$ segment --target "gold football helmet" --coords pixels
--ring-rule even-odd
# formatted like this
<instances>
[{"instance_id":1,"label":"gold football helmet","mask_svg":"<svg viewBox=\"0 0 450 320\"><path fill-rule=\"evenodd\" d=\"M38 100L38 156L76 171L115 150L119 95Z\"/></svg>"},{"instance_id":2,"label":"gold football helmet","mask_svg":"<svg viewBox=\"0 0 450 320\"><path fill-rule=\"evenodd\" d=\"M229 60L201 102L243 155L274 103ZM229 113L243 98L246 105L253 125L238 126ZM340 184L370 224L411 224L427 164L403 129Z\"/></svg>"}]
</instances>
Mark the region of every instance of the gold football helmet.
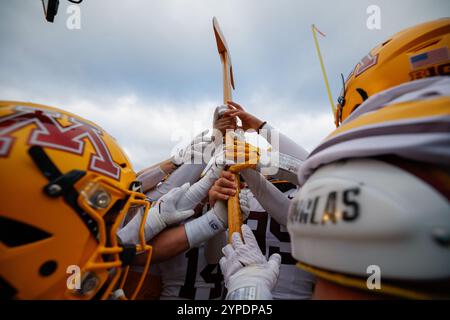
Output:
<instances>
[{"instance_id":1,"label":"gold football helmet","mask_svg":"<svg viewBox=\"0 0 450 320\"><path fill-rule=\"evenodd\" d=\"M342 77L343 89L339 98L335 116L336 126L340 125L350 114L354 110L369 97L379 92L406 82L422 78L443 75L450 76L450 18L443 18L415 26L404 30L396 34L386 41L376 47L357 64L346 80Z\"/></svg>"},{"instance_id":2,"label":"gold football helmet","mask_svg":"<svg viewBox=\"0 0 450 320\"><path fill-rule=\"evenodd\" d=\"M145 243L143 229L150 204L135 180L136 176L127 157L114 139L96 124L64 111L39 104L0 101L0 174L1 178L0 207L0 293L2 298L25 299L92 299L125 298L122 288L126 282L130 262L137 253L147 253L145 269L140 280L130 298L135 298L142 285L150 263L152 247ZM116 233L128 212L143 215L140 231L140 245L119 244Z\"/></svg>"}]
</instances>

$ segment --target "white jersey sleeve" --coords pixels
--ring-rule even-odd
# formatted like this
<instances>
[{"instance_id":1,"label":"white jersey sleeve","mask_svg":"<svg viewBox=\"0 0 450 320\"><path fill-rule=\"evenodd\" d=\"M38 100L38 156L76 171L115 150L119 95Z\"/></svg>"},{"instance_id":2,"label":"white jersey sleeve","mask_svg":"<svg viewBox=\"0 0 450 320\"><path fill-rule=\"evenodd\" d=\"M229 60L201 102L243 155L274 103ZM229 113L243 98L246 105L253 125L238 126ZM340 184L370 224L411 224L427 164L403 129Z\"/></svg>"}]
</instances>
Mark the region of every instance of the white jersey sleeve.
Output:
<instances>
[{"instance_id":1,"label":"white jersey sleeve","mask_svg":"<svg viewBox=\"0 0 450 320\"><path fill-rule=\"evenodd\" d=\"M188 182L192 185L194 183L199 179L200 175L206 166L206 164L183 164L168 177L165 181L161 183L154 189L147 193L147 197L153 202L158 200L162 196L175 187L179 187L187 182Z\"/></svg>"},{"instance_id":2,"label":"white jersey sleeve","mask_svg":"<svg viewBox=\"0 0 450 320\"><path fill-rule=\"evenodd\" d=\"M247 169L240 172L243 178L244 178L254 196L257 198L259 203L265 210L269 214L281 225L286 225L290 200L261 174L258 172L251 169Z\"/></svg>"},{"instance_id":3,"label":"white jersey sleeve","mask_svg":"<svg viewBox=\"0 0 450 320\"><path fill-rule=\"evenodd\" d=\"M144 172L137 177L137 180L141 182L142 184L142 190L146 191L149 190L153 189L156 185L162 181L167 174L158 166L149 169Z\"/></svg>"}]
</instances>

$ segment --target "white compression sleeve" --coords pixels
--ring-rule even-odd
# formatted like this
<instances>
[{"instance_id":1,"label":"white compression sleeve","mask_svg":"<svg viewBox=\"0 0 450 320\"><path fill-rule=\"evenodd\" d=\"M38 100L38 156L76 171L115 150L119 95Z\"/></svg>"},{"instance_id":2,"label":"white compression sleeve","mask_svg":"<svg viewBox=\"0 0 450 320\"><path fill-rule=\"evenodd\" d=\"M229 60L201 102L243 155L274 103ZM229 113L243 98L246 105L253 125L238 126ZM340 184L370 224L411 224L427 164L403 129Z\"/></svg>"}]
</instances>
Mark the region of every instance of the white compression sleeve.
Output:
<instances>
[{"instance_id":1,"label":"white compression sleeve","mask_svg":"<svg viewBox=\"0 0 450 320\"><path fill-rule=\"evenodd\" d=\"M159 166L150 169L137 177L137 180L141 182L142 184L142 189L145 191L153 189L158 183L162 181L166 174Z\"/></svg>"},{"instance_id":2,"label":"white compression sleeve","mask_svg":"<svg viewBox=\"0 0 450 320\"><path fill-rule=\"evenodd\" d=\"M197 247L206 241L225 230L223 223L212 211L212 209L205 214L200 217L195 219L188 222L184 225L190 248Z\"/></svg>"},{"instance_id":3,"label":"white compression sleeve","mask_svg":"<svg viewBox=\"0 0 450 320\"><path fill-rule=\"evenodd\" d=\"M194 209L208 194L209 189L213 186L214 182L220 177L221 169L217 167L211 167L204 177L191 186L185 194L178 200L177 207L181 210L187 210Z\"/></svg>"},{"instance_id":4,"label":"white compression sleeve","mask_svg":"<svg viewBox=\"0 0 450 320\"><path fill-rule=\"evenodd\" d=\"M286 225L290 201L287 197L263 176L263 175L256 171L251 169L245 169L240 172L243 178L244 178L250 189L258 201L267 212L270 215L281 225Z\"/></svg>"},{"instance_id":5,"label":"white compression sleeve","mask_svg":"<svg viewBox=\"0 0 450 320\"><path fill-rule=\"evenodd\" d=\"M192 185L194 183L198 180L201 173L207 165L205 164L184 164L176 170L170 175L168 179L159 185L154 189L147 193L147 195L152 202L157 200L172 189L180 186L188 182Z\"/></svg>"}]
</instances>

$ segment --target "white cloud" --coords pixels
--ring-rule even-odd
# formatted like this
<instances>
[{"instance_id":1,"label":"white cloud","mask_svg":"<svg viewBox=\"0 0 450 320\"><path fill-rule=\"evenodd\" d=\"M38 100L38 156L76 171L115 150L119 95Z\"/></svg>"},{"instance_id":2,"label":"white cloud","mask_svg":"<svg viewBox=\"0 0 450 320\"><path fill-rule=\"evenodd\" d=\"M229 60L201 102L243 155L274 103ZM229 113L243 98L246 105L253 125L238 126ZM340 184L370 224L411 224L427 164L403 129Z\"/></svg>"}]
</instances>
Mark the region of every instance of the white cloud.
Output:
<instances>
[{"instance_id":1,"label":"white cloud","mask_svg":"<svg viewBox=\"0 0 450 320\"><path fill-rule=\"evenodd\" d=\"M176 105L165 102L143 102L133 95L119 97L113 102L106 105L102 105L95 101L74 101L67 104L64 108L69 111L95 122L116 138L118 142L128 154L136 170L168 158L174 147L179 144L184 145L190 142L192 138L206 128L210 127L212 115L213 104L207 101L198 103Z\"/></svg>"},{"instance_id":2,"label":"white cloud","mask_svg":"<svg viewBox=\"0 0 450 320\"><path fill-rule=\"evenodd\" d=\"M334 96L340 91L340 72L347 72L374 46L402 28L440 17L450 11L449 0L411 0L395 1L379 0L327 1L268 0L228 1L196 0L136 0L118 1L94 0L81 3L82 30L70 31L65 26L65 2L61 7L54 24L44 22L40 1L2 1L0 5L0 36L2 40L2 49L0 53L0 99L24 100L61 107L97 123L115 137L128 153L137 169L165 159L181 136L187 142L195 134L210 126L213 108L221 98L221 83L220 65L211 25L212 16L217 16L230 46L237 89L235 99L258 117L271 123L310 152L334 127L310 30L311 23L316 23L328 36L320 41ZM372 32L366 28L366 7L371 4L378 4L382 11L382 30Z\"/></svg>"},{"instance_id":3,"label":"white cloud","mask_svg":"<svg viewBox=\"0 0 450 320\"><path fill-rule=\"evenodd\" d=\"M96 123L114 137L129 156L136 171L155 163L168 158L173 149L177 145L186 145L196 135L202 131L211 127L213 111L216 105L213 101L186 101L182 103L175 101L165 101L154 99L143 99L132 93L121 96L97 96L91 100L62 97L57 96L43 101L39 98L39 94L27 94L10 88L3 93L8 97L13 96L22 101L31 101L46 104L66 110ZM319 105L312 108L315 112L304 112L301 107L307 103L299 101L297 105L293 106L282 100L275 100L262 93L252 97L244 106L248 111L263 120L267 121L310 152L333 128L331 112L327 112L325 107Z\"/></svg>"},{"instance_id":4,"label":"white cloud","mask_svg":"<svg viewBox=\"0 0 450 320\"><path fill-rule=\"evenodd\" d=\"M98 101L72 101L64 105L65 110L75 113L98 124L115 137L128 154L136 170L138 170L169 157L170 153L177 144L185 145L196 135L202 131L211 127L213 110L215 106L213 102L207 101L181 104L165 102L142 101L134 95L121 96L114 100L116 101L102 106ZM333 128L331 113L322 112L311 114L301 112L291 113L279 113L278 110L283 109L273 102L255 114L261 117L261 115L282 132L309 151L313 149ZM289 111L292 107L283 106Z\"/></svg>"}]
</instances>

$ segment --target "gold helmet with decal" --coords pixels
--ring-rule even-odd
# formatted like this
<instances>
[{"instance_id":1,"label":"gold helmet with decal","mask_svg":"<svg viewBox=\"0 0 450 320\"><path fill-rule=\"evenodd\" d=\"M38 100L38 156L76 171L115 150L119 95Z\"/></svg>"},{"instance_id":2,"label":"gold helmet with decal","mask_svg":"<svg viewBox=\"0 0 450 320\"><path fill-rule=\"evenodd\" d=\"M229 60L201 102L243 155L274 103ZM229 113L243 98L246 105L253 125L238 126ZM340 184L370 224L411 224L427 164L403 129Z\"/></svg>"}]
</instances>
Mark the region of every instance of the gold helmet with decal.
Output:
<instances>
[{"instance_id":1,"label":"gold helmet with decal","mask_svg":"<svg viewBox=\"0 0 450 320\"><path fill-rule=\"evenodd\" d=\"M444 18L422 24L403 30L376 47L356 65L354 69L343 83L343 89L339 98L335 118L337 127L362 103L369 97L379 92L406 82L428 77L450 75L450 18Z\"/></svg>"},{"instance_id":2,"label":"gold helmet with decal","mask_svg":"<svg viewBox=\"0 0 450 320\"><path fill-rule=\"evenodd\" d=\"M23 299L92 299L125 298L121 289L126 282L129 265L136 253L147 253L145 271L130 298L134 298L140 289L150 263L152 248L144 241L143 226L150 204L141 192L129 160L115 140L100 127L91 122L59 109L37 104L5 101L0 103L0 173L1 179L0 206L0 294L2 298ZM119 244L116 233L128 211L143 215L139 245Z\"/></svg>"}]
</instances>

